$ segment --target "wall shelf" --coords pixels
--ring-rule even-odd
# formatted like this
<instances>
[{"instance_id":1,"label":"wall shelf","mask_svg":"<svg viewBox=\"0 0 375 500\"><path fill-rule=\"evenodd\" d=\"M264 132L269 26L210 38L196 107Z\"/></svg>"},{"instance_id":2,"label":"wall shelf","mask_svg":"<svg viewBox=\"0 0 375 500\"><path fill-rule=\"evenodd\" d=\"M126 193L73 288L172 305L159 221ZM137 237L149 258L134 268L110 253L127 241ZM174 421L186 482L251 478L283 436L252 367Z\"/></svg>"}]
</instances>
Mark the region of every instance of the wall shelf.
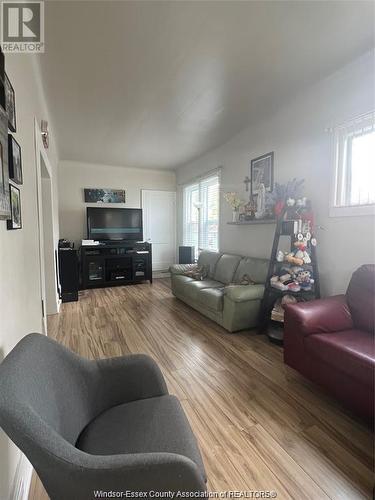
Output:
<instances>
[{"instance_id":1,"label":"wall shelf","mask_svg":"<svg viewBox=\"0 0 375 500\"><path fill-rule=\"evenodd\" d=\"M252 225L271 224L276 224L276 219L252 219L254 220L244 221L233 222L229 222L226 224L233 225L240 225L238 226L245 225Z\"/></svg>"}]
</instances>

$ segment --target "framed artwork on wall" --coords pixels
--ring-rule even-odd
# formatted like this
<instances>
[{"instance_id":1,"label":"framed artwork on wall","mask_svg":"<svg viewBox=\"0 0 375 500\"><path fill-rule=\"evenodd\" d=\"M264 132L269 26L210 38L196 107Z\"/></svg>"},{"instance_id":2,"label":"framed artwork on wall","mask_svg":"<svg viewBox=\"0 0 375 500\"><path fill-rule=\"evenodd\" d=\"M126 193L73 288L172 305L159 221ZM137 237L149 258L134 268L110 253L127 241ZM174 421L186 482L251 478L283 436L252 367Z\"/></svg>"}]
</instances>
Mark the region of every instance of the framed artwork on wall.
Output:
<instances>
[{"instance_id":1,"label":"framed artwork on wall","mask_svg":"<svg viewBox=\"0 0 375 500\"><path fill-rule=\"evenodd\" d=\"M250 175L251 179L251 194L255 195L259 194L259 189L261 184L264 184L266 191L270 192L273 190L274 176L273 168L274 166L274 152L272 152L267 154L260 156L252 160L251 161Z\"/></svg>"},{"instance_id":2,"label":"framed artwork on wall","mask_svg":"<svg viewBox=\"0 0 375 500\"><path fill-rule=\"evenodd\" d=\"M8 127L12 132L16 132L16 113L15 96L15 92L11 83L6 73L5 74L5 92L6 110L8 117Z\"/></svg>"},{"instance_id":3,"label":"framed artwork on wall","mask_svg":"<svg viewBox=\"0 0 375 500\"><path fill-rule=\"evenodd\" d=\"M3 193L6 186L5 183L7 181L4 169L3 152L3 148L1 142L0 144L0 197L2 193Z\"/></svg>"},{"instance_id":4,"label":"framed artwork on wall","mask_svg":"<svg viewBox=\"0 0 375 500\"><path fill-rule=\"evenodd\" d=\"M6 104L5 89L5 85L4 81L0 79L0 105L1 107L5 112L6 108Z\"/></svg>"},{"instance_id":5,"label":"framed artwork on wall","mask_svg":"<svg viewBox=\"0 0 375 500\"><path fill-rule=\"evenodd\" d=\"M6 113L1 107L0 110L0 219L5 220L9 219L11 215L10 206L9 179L8 160L8 121Z\"/></svg>"},{"instance_id":6,"label":"framed artwork on wall","mask_svg":"<svg viewBox=\"0 0 375 500\"><path fill-rule=\"evenodd\" d=\"M125 194L125 190L114 189L86 188L84 190L84 199L86 203L125 203L126 199Z\"/></svg>"},{"instance_id":7,"label":"framed artwork on wall","mask_svg":"<svg viewBox=\"0 0 375 500\"><path fill-rule=\"evenodd\" d=\"M11 184L9 185L10 193L11 215L11 219L7 221L7 229L12 230L18 229L22 229L22 224L21 203L20 190L16 187Z\"/></svg>"},{"instance_id":8,"label":"framed artwork on wall","mask_svg":"<svg viewBox=\"0 0 375 500\"><path fill-rule=\"evenodd\" d=\"M4 71L5 65L5 60L4 55L0 46L0 106L5 110L6 110L5 99L5 85L4 81L5 75L5 69Z\"/></svg>"},{"instance_id":9,"label":"framed artwork on wall","mask_svg":"<svg viewBox=\"0 0 375 500\"><path fill-rule=\"evenodd\" d=\"M10 133L8 136L8 154L9 174L9 178L14 182L20 185L23 183L22 167L21 148L19 144Z\"/></svg>"}]
</instances>

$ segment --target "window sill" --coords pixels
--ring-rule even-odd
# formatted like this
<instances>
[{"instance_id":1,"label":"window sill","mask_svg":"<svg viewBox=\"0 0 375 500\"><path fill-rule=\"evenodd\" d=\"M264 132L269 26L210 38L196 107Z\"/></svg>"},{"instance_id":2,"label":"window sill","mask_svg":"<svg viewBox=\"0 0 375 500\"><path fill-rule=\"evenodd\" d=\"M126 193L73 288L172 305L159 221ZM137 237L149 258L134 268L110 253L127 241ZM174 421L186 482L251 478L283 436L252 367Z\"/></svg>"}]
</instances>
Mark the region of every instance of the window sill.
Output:
<instances>
[{"instance_id":1,"label":"window sill","mask_svg":"<svg viewBox=\"0 0 375 500\"><path fill-rule=\"evenodd\" d=\"M357 216L375 216L375 205L363 205L361 206L341 206L339 207L335 206L331 206L329 212L329 217L334 217Z\"/></svg>"}]
</instances>

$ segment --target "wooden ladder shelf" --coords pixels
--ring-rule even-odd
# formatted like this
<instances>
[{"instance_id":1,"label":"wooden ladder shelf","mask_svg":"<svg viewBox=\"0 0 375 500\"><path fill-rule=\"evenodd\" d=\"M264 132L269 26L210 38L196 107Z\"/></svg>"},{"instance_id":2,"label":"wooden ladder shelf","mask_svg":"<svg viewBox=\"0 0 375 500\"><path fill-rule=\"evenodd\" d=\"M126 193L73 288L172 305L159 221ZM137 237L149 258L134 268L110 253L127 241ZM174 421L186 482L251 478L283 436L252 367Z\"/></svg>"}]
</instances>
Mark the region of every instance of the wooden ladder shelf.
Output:
<instances>
[{"instance_id":1,"label":"wooden ladder shelf","mask_svg":"<svg viewBox=\"0 0 375 500\"><path fill-rule=\"evenodd\" d=\"M297 217L292 218L288 218L288 208L286 207L280 215L277 220L270 260L265 286L265 290L260 309L260 333L267 334L270 340L275 343L282 345L283 341L283 325L280 321L278 327L271 318L272 311L278 299L286 295L294 296L299 301L305 301L320 298L320 288L318 267L317 260L316 245L311 242L316 242L312 227L310 234L299 233L295 228L302 225L298 221L304 219L301 213L301 219ZM310 290L291 291L291 290L282 290L275 288L271 285L271 280L272 276L279 274L282 268L293 267L293 265L285 261L281 262L277 260L277 255L279 251L280 237L285 236L290 238L290 245L291 251L295 250L294 242L298 240L298 234L302 234L306 246L306 250L310 257L311 263L301 265L300 267L311 272L314 280ZM306 242L306 234L309 238ZM287 273L287 268L284 272Z\"/></svg>"}]
</instances>

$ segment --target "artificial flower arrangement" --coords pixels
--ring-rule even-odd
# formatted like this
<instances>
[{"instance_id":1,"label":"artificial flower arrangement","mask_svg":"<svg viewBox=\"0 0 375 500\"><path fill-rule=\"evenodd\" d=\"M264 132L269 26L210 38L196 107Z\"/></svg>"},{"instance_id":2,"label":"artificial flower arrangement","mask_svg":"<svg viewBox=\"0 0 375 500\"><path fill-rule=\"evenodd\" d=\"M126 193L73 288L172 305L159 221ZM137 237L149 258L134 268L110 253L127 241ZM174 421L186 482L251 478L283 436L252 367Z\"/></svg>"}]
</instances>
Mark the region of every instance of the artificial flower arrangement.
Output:
<instances>
[{"instance_id":1,"label":"artificial flower arrangement","mask_svg":"<svg viewBox=\"0 0 375 500\"><path fill-rule=\"evenodd\" d=\"M232 221L234 222L238 222L238 217L240 208L244 205L245 202L240 198L236 192L226 192L228 193L224 193L224 198L227 203L231 206L233 212L232 217Z\"/></svg>"},{"instance_id":2,"label":"artificial flower arrangement","mask_svg":"<svg viewBox=\"0 0 375 500\"><path fill-rule=\"evenodd\" d=\"M292 200L296 200L301 197L303 189L304 180L300 179L294 178L286 184L282 184L276 183L274 189L271 193L266 193L266 207L272 207L274 213L278 218L286 205L290 207Z\"/></svg>"},{"instance_id":3,"label":"artificial flower arrangement","mask_svg":"<svg viewBox=\"0 0 375 500\"><path fill-rule=\"evenodd\" d=\"M242 206L244 202L243 201L238 195L236 192L228 192L224 194L224 198L227 203L231 206L232 210L238 211L241 206Z\"/></svg>"}]
</instances>

